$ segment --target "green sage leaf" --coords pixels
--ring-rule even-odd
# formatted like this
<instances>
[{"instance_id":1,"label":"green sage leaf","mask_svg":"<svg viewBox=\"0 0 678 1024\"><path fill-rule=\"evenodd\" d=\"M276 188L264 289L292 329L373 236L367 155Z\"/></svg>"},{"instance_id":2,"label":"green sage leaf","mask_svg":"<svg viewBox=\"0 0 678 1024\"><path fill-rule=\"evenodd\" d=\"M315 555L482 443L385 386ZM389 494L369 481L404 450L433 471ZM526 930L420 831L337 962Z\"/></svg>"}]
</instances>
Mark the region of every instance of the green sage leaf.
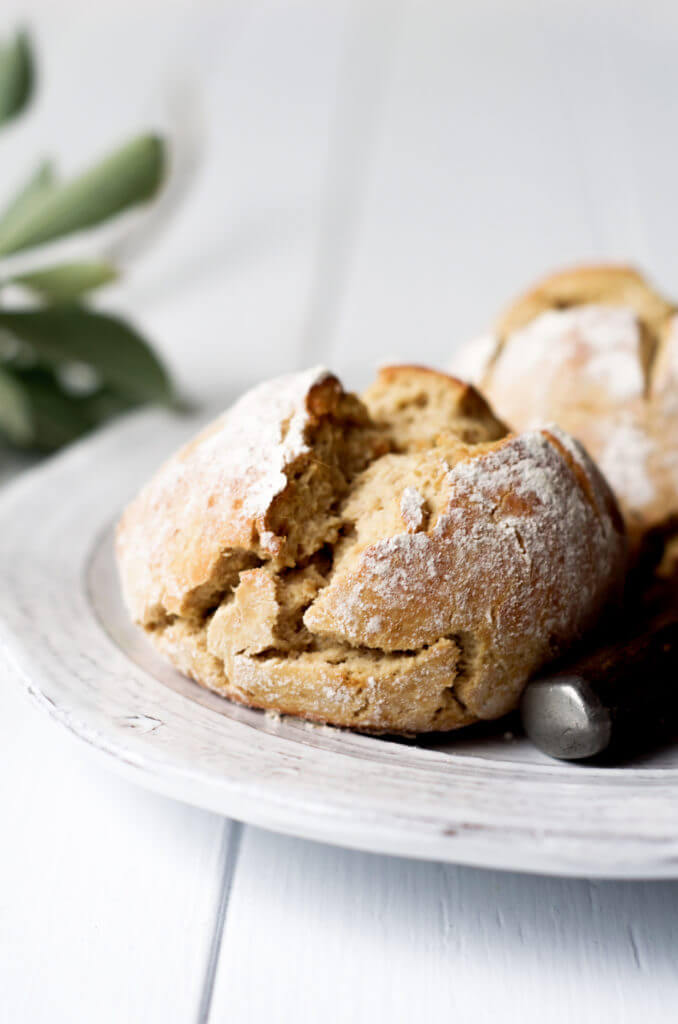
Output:
<instances>
[{"instance_id":1,"label":"green sage leaf","mask_svg":"<svg viewBox=\"0 0 678 1024\"><path fill-rule=\"evenodd\" d=\"M172 389L169 377L162 364L142 337L127 323L119 318L88 310L78 306L59 306L33 311L9 311L0 309L0 328L4 328L20 341L30 346L41 364L54 367L73 362L86 363L95 370L103 384L130 401L167 403L172 400Z\"/></svg>"},{"instance_id":2,"label":"green sage leaf","mask_svg":"<svg viewBox=\"0 0 678 1024\"><path fill-rule=\"evenodd\" d=\"M18 32L12 41L0 46L0 125L18 115L30 100L33 89L35 77L33 59L28 35L24 32Z\"/></svg>"},{"instance_id":3,"label":"green sage leaf","mask_svg":"<svg viewBox=\"0 0 678 1024\"><path fill-rule=\"evenodd\" d=\"M54 374L42 368L6 371L0 367L0 434L17 447L45 452L52 451L78 438L104 421L132 408L137 404L103 387L88 397L75 397L65 392Z\"/></svg>"},{"instance_id":4,"label":"green sage leaf","mask_svg":"<svg viewBox=\"0 0 678 1024\"><path fill-rule=\"evenodd\" d=\"M10 203L0 215L0 236L12 230L15 224L25 217L34 205L42 199L44 195L54 187L55 181L54 169L51 162L43 161L28 181L20 190Z\"/></svg>"},{"instance_id":5,"label":"green sage leaf","mask_svg":"<svg viewBox=\"0 0 678 1024\"><path fill-rule=\"evenodd\" d=\"M19 284L53 303L69 303L79 298L85 293L109 283L117 278L119 272L111 264L104 262L66 264L18 276L10 279L9 283Z\"/></svg>"},{"instance_id":6,"label":"green sage leaf","mask_svg":"<svg viewBox=\"0 0 678 1024\"><path fill-rule=\"evenodd\" d=\"M89 171L74 180L48 189L25 209L21 216L12 218L9 227L0 225L0 255L5 255L58 238L97 224L131 207L151 198L162 182L165 164L165 146L161 139L151 134L137 138L111 154Z\"/></svg>"},{"instance_id":7,"label":"green sage leaf","mask_svg":"<svg viewBox=\"0 0 678 1024\"><path fill-rule=\"evenodd\" d=\"M30 408L30 402L21 381L14 374L0 366L0 430L12 443L22 446L28 445L33 441L34 431Z\"/></svg>"},{"instance_id":8,"label":"green sage leaf","mask_svg":"<svg viewBox=\"0 0 678 1024\"><path fill-rule=\"evenodd\" d=\"M76 439L92 427L93 423L85 402L72 398L65 394L52 374L42 369L33 369L17 373L16 378L23 391L31 419L32 433L29 441L22 446L45 451L52 451Z\"/></svg>"}]
</instances>

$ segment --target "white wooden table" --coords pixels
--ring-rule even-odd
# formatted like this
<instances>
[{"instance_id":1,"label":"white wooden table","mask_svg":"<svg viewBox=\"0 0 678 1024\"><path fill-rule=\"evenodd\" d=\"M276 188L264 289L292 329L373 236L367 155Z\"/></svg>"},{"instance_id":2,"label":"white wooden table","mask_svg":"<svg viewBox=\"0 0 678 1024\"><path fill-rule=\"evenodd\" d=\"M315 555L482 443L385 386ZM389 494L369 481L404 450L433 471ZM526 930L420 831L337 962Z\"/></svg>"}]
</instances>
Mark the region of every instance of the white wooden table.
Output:
<instances>
[{"instance_id":1,"label":"white wooden table","mask_svg":"<svg viewBox=\"0 0 678 1024\"><path fill-rule=\"evenodd\" d=\"M161 115L171 95L187 93L204 131L202 162L190 195L158 244L106 300L141 320L191 392L215 400L259 376L315 361L328 362L360 387L375 361L395 355L440 363L516 289L550 266L601 258L637 260L667 289L678 294L675 199L678 8L674 3L578 2L379 0L197 3L5 1L0 17L7 28L20 16L35 27L45 88L31 116L0 139L3 190L28 171L38 153L56 151L71 168ZM116 778L31 706L8 677L0 689L0 1022L357 1022L430 1020L536 1022L674 1022L678 997L678 883L599 883L528 877L364 855L268 834L146 793Z\"/></svg>"}]
</instances>

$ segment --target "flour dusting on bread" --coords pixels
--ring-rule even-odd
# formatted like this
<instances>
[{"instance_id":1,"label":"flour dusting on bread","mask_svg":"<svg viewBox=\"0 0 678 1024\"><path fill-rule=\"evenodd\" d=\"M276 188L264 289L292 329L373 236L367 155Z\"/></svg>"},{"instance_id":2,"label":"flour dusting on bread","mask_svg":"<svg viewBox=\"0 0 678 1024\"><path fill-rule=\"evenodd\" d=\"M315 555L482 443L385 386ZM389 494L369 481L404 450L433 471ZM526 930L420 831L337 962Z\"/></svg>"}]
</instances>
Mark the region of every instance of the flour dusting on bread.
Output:
<instances>
[{"instance_id":1,"label":"flour dusting on bread","mask_svg":"<svg viewBox=\"0 0 678 1024\"><path fill-rule=\"evenodd\" d=\"M678 518L678 333L675 307L654 291L638 273L627 267L601 266L580 268L553 275L514 302L497 322L493 348L484 340L474 341L454 355L453 366L457 373L470 366L474 379L513 429L521 430L553 420L581 441L599 465L619 499L635 555L643 552L647 537L654 551L659 533L672 538Z\"/></svg>"},{"instance_id":2,"label":"flour dusting on bread","mask_svg":"<svg viewBox=\"0 0 678 1024\"><path fill-rule=\"evenodd\" d=\"M496 715L511 705L516 679L526 679L534 666L564 649L572 637L583 634L600 612L611 580L620 585L624 550L620 524L607 486L584 452L557 430L535 431L499 442L475 457L472 449L446 473L446 507L430 531L418 533L401 533L393 516L390 527L394 534L369 543L369 513L365 510L355 538L338 551L332 577L306 612L304 622L315 634L338 642L389 650L418 650L442 636L474 637L477 660L454 689L467 708L480 717ZM379 533L389 533L381 512L390 497L381 486L378 493ZM365 473L361 486L370 488L375 467Z\"/></svg>"},{"instance_id":3,"label":"flour dusting on bread","mask_svg":"<svg viewBox=\"0 0 678 1024\"><path fill-rule=\"evenodd\" d=\"M517 377L540 380L536 392L547 394L556 376L566 372L577 371L587 384L616 400L641 398L645 389L643 342L640 326L633 311L622 307L598 305L588 305L561 310L544 311L527 325L510 336L510 345L505 347L494 362L493 377L496 382L506 373L506 388ZM548 407L542 414L548 416Z\"/></svg>"},{"instance_id":4,"label":"flour dusting on bread","mask_svg":"<svg viewBox=\"0 0 678 1024\"><path fill-rule=\"evenodd\" d=\"M423 528L428 517L426 500L415 486L406 486L402 494L400 504L400 514L404 524L408 532L416 532Z\"/></svg>"},{"instance_id":5,"label":"flour dusting on bread","mask_svg":"<svg viewBox=\"0 0 678 1024\"><path fill-rule=\"evenodd\" d=\"M125 512L118 531L118 554L125 601L160 651L198 682L245 704L367 730L408 733L455 728L481 718L496 717L514 706L529 675L582 635L618 591L624 566L625 538L610 490L582 451L561 432L544 430L511 437L475 389L449 376L419 366L385 367L362 400L344 392L334 376L318 370L282 378L254 390L166 464Z\"/></svg>"},{"instance_id":6,"label":"flour dusting on bread","mask_svg":"<svg viewBox=\"0 0 678 1024\"><path fill-rule=\"evenodd\" d=\"M171 614L185 614L191 602L199 612L236 581L238 573L268 558L289 565L336 538L341 522L336 516L325 516L349 481L387 443L356 398L344 393L335 377L320 368L285 376L256 387L166 463L125 513L120 530L125 539L119 548L128 601L135 617L151 625ZM320 526L320 536L311 529L313 521Z\"/></svg>"}]
</instances>

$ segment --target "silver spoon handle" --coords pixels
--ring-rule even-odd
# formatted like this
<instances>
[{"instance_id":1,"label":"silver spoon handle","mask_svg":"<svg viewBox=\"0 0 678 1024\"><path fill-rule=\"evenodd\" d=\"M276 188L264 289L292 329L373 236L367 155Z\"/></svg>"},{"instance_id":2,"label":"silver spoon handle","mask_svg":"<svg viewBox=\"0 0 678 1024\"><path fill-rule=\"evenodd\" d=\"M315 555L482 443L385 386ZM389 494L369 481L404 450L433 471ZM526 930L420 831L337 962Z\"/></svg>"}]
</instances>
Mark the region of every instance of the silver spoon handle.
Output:
<instances>
[{"instance_id":1,"label":"silver spoon handle","mask_svg":"<svg viewBox=\"0 0 678 1024\"><path fill-rule=\"evenodd\" d=\"M620 759L678 732L678 621L673 614L655 619L629 638L622 639L530 682L524 692L521 704L521 717L527 735L542 751L556 758L570 760L590 758L606 751Z\"/></svg>"}]
</instances>

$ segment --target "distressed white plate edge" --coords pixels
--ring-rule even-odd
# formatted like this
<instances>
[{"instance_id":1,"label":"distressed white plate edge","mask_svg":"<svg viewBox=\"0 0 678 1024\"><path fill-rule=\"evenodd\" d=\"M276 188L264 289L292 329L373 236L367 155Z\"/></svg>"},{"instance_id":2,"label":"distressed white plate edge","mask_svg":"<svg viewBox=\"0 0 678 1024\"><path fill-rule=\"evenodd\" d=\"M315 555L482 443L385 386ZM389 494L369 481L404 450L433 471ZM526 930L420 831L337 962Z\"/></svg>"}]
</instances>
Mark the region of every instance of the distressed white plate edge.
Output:
<instances>
[{"instance_id":1,"label":"distressed white plate edge","mask_svg":"<svg viewBox=\"0 0 678 1024\"><path fill-rule=\"evenodd\" d=\"M329 729L310 729L293 720L271 721L259 713L235 708L213 696L191 700L190 683L172 688L128 656L106 633L93 607L88 580L89 563L109 524L149 472L195 426L161 411L132 415L25 474L0 496L0 560L6 585L0 589L0 651L11 673L43 708L117 770L141 785L171 797L269 829L364 850L490 867L559 875L617 878L678 878L678 768L595 769L563 764L528 764L432 751Z\"/></svg>"}]
</instances>

